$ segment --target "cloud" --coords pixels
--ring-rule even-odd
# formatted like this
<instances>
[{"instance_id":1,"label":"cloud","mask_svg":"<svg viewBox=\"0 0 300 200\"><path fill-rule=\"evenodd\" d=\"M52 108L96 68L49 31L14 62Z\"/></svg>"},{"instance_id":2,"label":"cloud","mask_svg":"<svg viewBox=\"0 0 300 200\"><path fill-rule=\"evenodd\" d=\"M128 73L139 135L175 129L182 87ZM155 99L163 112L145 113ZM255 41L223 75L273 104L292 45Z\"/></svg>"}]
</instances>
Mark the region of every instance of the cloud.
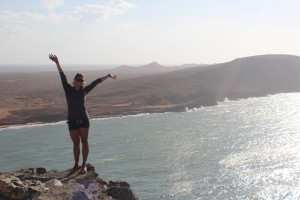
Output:
<instances>
[{"instance_id":1,"label":"cloud","mask_svg":"<svg viewBox=\"0 0 300 200\"><path fill-rule=\"evenodd\" d=\"M1 35L15 33L26 33L31 29L38 29L39 27L34 25L39 22L52 23L75 22L79 20L83 20L91 22L98 21L104 21L125 13L129 9L135 8L137 6L126 1L122 0L111 0L107 2L102 4L87 4L82 6L78 6L68 11L61 13L57 13L53 11L46 14L42 13L34 12L16 12L8 10L0 12L0 23L1 27L0 33ZM42 0L42 5L50 10L52 10L62 5L65 2L62 0Z\"/></svg>"},{"instance_id":2,"label":"cloud","mask_svg":"<svg viewBox=\"0 0 300 200\"><path fill-rule=\"evenodd\" d=\"M72 11L72 14L77 16L79 18L85 20L89 20L104 21L116 16L120 15L125 13L126 10L137 7L136 6L136 5L130 3L123 0L112 0L107 3L102 5L100 4L87 4L83 6L79 6L75 8L76 9Z\"/></svg>"},{"instance_id":3,"label":"cloud","mask_svg":"<svg viewBox=\"0 0 300 200\"><path fill-rule=\"evenodd\" d=\"M8 11L2 11L4 12L0 13L0 21L6 22L9 23L19 24L23 24L29 21L38 21L42 20L46 18L45 16L39 13L28 12L24 12L20 13L7 10Z\"/></svg>"},{"instance_id":4,"label":"cloud","mask_svg":"<svg viewBox=\"0 0 300 200\"><path fill-rule=\"evenodd\" d=\"M96 20L100 20L104 21L116 16L120 15L125 13L126 10L137 7L136 5L130 3L123 0L112 0L107 3L102 5L98 4L87 4L83 6L79 6L74 9L71 13L77 16L81 19Z\"/></svg>"},{"instance_id":5,"label":"cloud","mask_svg":"<svg viewBox=\"0 0 300 200\"><path fill-rule=\"evenodd\" d=\"M111 18L125 13L126 10L137 7L136 5L130 3L123 0L111 0L104 4L88 4L81 6L76 6L73 10L58 14L54 12L47 14L43 14L35 12L15 12L8 10L0 12L0 23L13 24L11 23L18 24L23 24L38 21L56 22L75 21L79 19L107 20ZM63 4L63 0L44 0L43 3L48 9L53 9Z\"/></svg>"},{"instance_id":6,"label":"cloud","mask_svg":"<svg viewBox=\"0 0 300 200\"><path fill-rule=\"evenodd\" d=\"M50 14L45 18L48 22L57 23L72 21L76 20L74 18L74 17L68 14L60 14L52 13Z\"/></svg>"},{"instance_id":7,"label":"cloud","mask_svg":"<svg viewBox=\"0 0 300 200\"><path fill-rule=\"evenodd\" d=\"M31 34L35 32L36 32L37 26L35 26L36 23L41 22L50 23L48 22L54 23L58 23L62 22L71 21L73 20L72 16L65 14L61 14L51 13L47 15L39 14L41 13L31 12L20 12L6 11L2 11L4 12L0 12L0 35L3 36L7 36L10 38L14 38L11 36L19 33L24 34Z\"/></svg>"},{"instance_id":8,"label":"cloud","mask_svg":"<svg viewBox=\"0 0 300 200\"><path fill-rule=\"evenodd\" d=\"M5 25L0 27L0 35L2 35L7 36L4 38L13 39L16 33L20 33L27 34L29 35L34 33L34 30L25 27L17 24L12 24L14 25Z\"/></svg>"},{"instance_id":9,"label":"cloud","mask_svg":"<svg viewBox=\"0 0 300 200\"><path fill-rule=\"evenodd\" d=\"M123 24L122 27L128 29L134 29L141 28L136 24Z\"/></svg>"},{"instance_id":10,"label":"cloud","mask_svg":"<svg viewBox=\"0 0 300 200\"><path fill-rule=\"evenodd\" d=\"M131 3L127 2L123 0L112 0L107 4L111 6L111 7L115 7L123 10L127 10L128 9L137 7L137 6Z\"/></svg>"},{"instance_id":11,"label":"cloud","mask_svg":"<svg viewBox=\"0 0 300 200\"><path fill-rule=\"evenodd\" d=\"M61 14L51 13L47 15L42 14L34 12L15 12L11 11L7 10L9 11L4 11L1 13L0 14L0 22L1 22L8 25L11 24L11 25L14 24L22 25L31 24L35 22L39 22L40 21L57 23L60 22L69 21L73 20L72 16L67 14Z\"/></svg>"},{"instance_id":12,"label":"cloud","mask_svg":"<svg viewBox=\"0 0 300 200\"><path fill-rule=\"evenodd\" d=\"M62 6L64 4L64 0L44 0L41 2L43 7L45 7L49 10L53 10L58 7Z\"/></svg>"}]
</instances>

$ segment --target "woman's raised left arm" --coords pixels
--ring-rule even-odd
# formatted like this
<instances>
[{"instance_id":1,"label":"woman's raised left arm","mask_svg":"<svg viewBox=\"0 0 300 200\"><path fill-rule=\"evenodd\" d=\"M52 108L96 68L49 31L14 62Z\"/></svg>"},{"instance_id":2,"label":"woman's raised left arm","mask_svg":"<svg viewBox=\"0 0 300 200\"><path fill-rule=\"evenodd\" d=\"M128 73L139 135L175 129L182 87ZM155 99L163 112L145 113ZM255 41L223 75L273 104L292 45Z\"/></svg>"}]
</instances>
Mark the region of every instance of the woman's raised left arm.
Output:
<instances>
[{"instance_id":1,"label":"woman's raised left arm","mask_svg":"<svg viewBox=\"0 0 300 200\"><path fill-rule=\"evenodd\" d=\"M115 79L117 79L117 76L115 75L109 74L105 76L101 78L100 77L101 82L102 82L108 78Z\"/></svg>"},{"instance_id":2,"label":"woman's raised left arm","mask_svg":"<svg viewBox=\"0 0 300 200\"><path fill-rule=\"evenodd\" d=\"M101 78L99 78L94 81L90 84L84 88L84 89L86 93L86 94L90 92L98 83L100 83L109 78L113 79L117 79L117 76L115 75L109 74Z\"/></svg>"}]
</instances>

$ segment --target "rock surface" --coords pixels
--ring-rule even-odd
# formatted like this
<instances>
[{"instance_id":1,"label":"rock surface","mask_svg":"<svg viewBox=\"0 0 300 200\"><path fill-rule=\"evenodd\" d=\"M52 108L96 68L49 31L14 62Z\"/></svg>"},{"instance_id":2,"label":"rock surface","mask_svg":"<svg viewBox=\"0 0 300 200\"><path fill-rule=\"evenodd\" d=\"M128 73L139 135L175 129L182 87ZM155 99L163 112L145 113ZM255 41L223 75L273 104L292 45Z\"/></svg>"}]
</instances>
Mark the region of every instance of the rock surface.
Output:
<instances>
[{"instance_id":1,"label":"rock surface","mask_svg":"<svg viewBox=\"0 0 300 200\"><path fill-rule=\"evenodd\" d=\"M87 166L88 172L84 174L80 174L80 169L74 173L70 173L70 169L62 172L54 170L48 171L44 168L37 168L21 169L20 171L12 172L4 172L0 173L0 200L16 199L37 200L91 200L89 199L96 200L98 199L103 200L111 200L115 199L126 200L138 200L138 198L130 188L130 186L127 182L119 181L106 181L100 178L92 165L88 164Z\"/></svg>"}]
</instances>

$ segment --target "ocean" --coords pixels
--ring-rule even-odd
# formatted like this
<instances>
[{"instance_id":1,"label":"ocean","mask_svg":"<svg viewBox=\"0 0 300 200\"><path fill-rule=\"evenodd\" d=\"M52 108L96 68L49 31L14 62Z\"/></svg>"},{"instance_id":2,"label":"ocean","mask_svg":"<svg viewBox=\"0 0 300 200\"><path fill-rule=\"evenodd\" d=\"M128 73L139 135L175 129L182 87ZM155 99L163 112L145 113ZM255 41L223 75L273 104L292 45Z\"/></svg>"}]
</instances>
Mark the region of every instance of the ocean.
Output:
<instances>
[{"instance_id":1,"label":"ocean","mask_svg":"<svg viewBox=\"0 0 300 200\"><path fill-rule=\"evenodd\" d=\"M253 199L288 200L300 199L300 93L288 93L264 97L222 102L215 106L199 108L187 108L185 112L175 112L156 114L146 114L113 118L91 119L91 128L89 137L90 147L90 153L88 161L95 166L100 177L109 180L123 180L128 182L133 190L141 200L185 200L238 199L249 200ZM0 129L0 171L14 171L22 168L37 167L45 167L49 170L65 170L73 167L72 143L69 137L65 121L56 123L13 127Z\"/></svg>"}]
</instances>

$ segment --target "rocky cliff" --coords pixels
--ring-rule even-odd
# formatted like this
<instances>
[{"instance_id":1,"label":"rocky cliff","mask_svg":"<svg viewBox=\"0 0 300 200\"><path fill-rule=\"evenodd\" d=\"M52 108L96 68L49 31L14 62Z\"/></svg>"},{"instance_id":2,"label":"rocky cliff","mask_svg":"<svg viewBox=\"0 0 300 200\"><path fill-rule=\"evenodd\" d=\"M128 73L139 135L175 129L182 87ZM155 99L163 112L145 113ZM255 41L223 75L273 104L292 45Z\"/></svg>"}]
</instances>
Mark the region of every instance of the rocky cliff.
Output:
<instances>
[{"instance_id":1,"label":"rocky cliff","mask_svg":"<svg viewBox=\"0 0 300 200\"><path fill-rule=\"evenodd\" d=\"M119 181L106 181L100 178L96 172L93 166L89 164L87 167L89 172L81 175L80 170L74 173L70 173L70 170L60 171L53 170L49 171L44 168L37 168L21 169L20 171L12 172L4 172L0 173L0 200L14 199L39 200L88 200L92 199L108 200L118 199L123 200L138 200L138 198L130 188L130 186L127 182Z\"/></svg>"}]
</instances>

